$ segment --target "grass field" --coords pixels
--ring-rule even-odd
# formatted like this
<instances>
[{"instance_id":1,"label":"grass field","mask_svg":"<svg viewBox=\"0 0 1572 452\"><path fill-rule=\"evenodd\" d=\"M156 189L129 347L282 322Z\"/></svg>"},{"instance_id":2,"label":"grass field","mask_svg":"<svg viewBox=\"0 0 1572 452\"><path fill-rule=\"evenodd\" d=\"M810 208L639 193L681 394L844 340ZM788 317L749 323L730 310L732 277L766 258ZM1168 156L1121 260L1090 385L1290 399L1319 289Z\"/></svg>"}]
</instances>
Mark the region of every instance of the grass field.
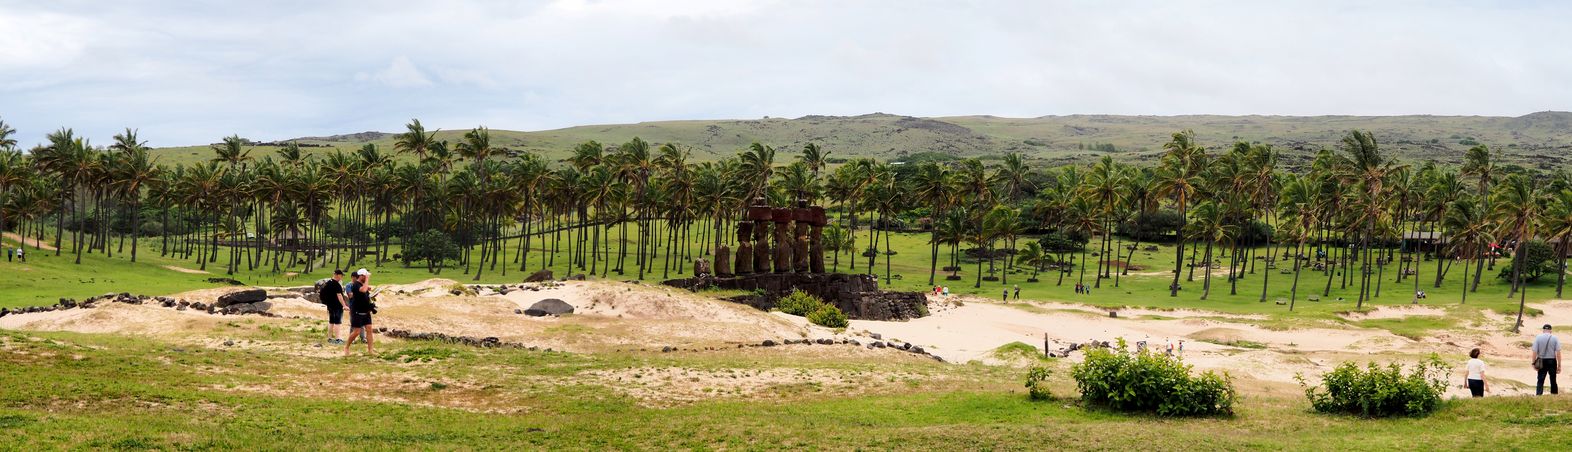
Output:
<instances>
[{"instance_id":1,"label":"grass field","mask_svg":"<svg viewBox=\"0 0 1572 452\"><path fill-rule=\"evenodd\" d=\"M977 260L963 259L958 281L945 281L948 272L941 271L936 281L956 293L995 297L1019 284L1022 298L1040 300L1063 300L1109 307L1138 306L1165 308L1196 308L1235 313L1288 314L1288 307L1275 304L1289 299L1294 274L1283 274L1288 265L1270 271L1260 259L1238 284L1238 294L1232 295L1225 273L1213 273L1211 295L1200 301L1204 276L1198 269L1190 282L1188 270L1181 278L1182 290L1178 297L1170 297L1167 288L1172 276L1174 248L1160 244L1157 251L1136 251L1129 275L1106 279L1089 294L1074 294L1073 285L1082 279L1080 272L1066 274L1061 285L1057 272L1040 273L1038 282L1028 282L1031 270L1019 267L1004 271L1002 258L994 263L1004 281L985 281L976 289ZM69 250L56 257L52 251L28 249L28 263L2 263L14 277L0 281L0 306L47 304L60 297L78 298L110 292L166 293L216 285L205 280L223 275L228 252L220 251L217 261L208 263L208 274L183 273L166 267L198 269L199 261L158 256L158 239L143 239L138 264L129 263L129 253L118 253L110 259L98 253L86 253L78 266ZM376 280L386 283L407 283L438 276L470 283L475 279L460 268L446 268L435 276L419 264L408 268L397 262L385 262L379 266L365 257L351 266L346 252L338 263L330 262L313 274L289 276L303 265L275 274L267 263L252 271L243 269L232 277L250 285L305 285L330 274L333 267L365 267L375 269ZM887 289L928 290L929 263L928 234L893 234L890 248L897 253L889 258L890 281L884 281L886 256L879 256L873 270ZM1321 296L1328 283L1327 274L1306 268L1301 273L1295 315L1318 315L1353 310L1358 293L1357 281L1351 278L1345 289L1341 273L1333 274L1330 295ZM1433 287L1436 262L1424 260L1419 267L1419 289L1428 293L1422 305L1459 305L1462 301L1463 262L1454 263L1440 288ZM1488 266L1478 291L1468 294L1468 306L1516 312L1517 298L1507 299L1508 283L1496 277L1500 269L1510 265L1510 259L1500 259L1493 270ZM541 239L535 239L526 272L519 272L515 246L507 246L506 262L484 271L479 283L517 282L551 260ZM1407 305L1413 301L1414 277L1396 284L1397 262L1386 265L1379 295L1365 305ZM842 254L836 266L834 256L826 256L826 267L844 272L867 273L868 259ZM604 261L592 277L625 280L638 279L632 241L623 273L607 271ZM1530 302L1554 298L1555 275L1548 275L1529 285L1527 297ZM650 282L689 276L658 259L643 277ZM589 271L569 267L564 249L549 267L558 278ZM1096 258L1088 256L1084 281L1089 287L1096 282L1092 269ZM941 250L939 267L945 266L950 258L947 250ZM858 246L866 245L867 230L859 232ZM1259 302L1263 283L1268 287L1266 302ZM983 261L983 275L989 276L987 261ZM608 231L615 240L618 227ZM1319 302L1307 301L1313 295ZM691 263L683 266L690 273Z\"/></svg>"},{"instance_id":2,"label":"grass field","mask_svg":"<svg viewBox=\"0 0 1572 452\"><path fill-rule=\"evenodd\" d=\"M1193 129L1202 145L1225 148L1240 140L1273 144L1284 153L1284 165L1301 166L1320 148L1334 148L1349 129L1371 130L1393 157L1412 162L1434 161L1445 164L1457 164L1474 141L1501 151L1502 163L1552 168L1566 165L1565 151L1572 148L1566 134L1572 131L1572 113L1544 112L1517 117L1443 116L1222 116L1214 115L1152 116L1082 115L1012 118L977 116L919 118L890 114L723 120L656 121L631 124L588 125L551 130L526 132L505 130L506 124L491 124L492 145L533 152L553 160L565 157L573 146L592 139L611 146L639 137L656 145L673 142L692 148L696 162L729 157L756 141L793 155L809 141L820 145L835 158L871 157L886 161L914 153L933 151L964 157L988 157L1016 151L1037 164L1091 163L1106 153L1089 149L1096 144L1114 145L1114 157L1129 162L1151 161L1175 131ZM327 146L305 148L307 154L356 149L369 142L391 153L394 137L374 134L367 136L322 137L301 142ZM214 154L206 145L162 148L154 152L166 164L206 162ZM475 123L442 130L436 137L454 142ZM276 152L277 148L259 146L251 153L256 158ZM402 132L402 124L387 124L383 131Z\"/></svg>"},{"instance_id":3,"label":"grass field","mask_svg":"<svg viewBox=\"0 0 1572 452\"><path fill-rule=\"evenodd\" d=\"M971 365L860 363L720 354L576 354L480 349L416 342L396 343L378 357L320 358L245 349L184 348L152 340L102 335L0 332L0 430L0 449L291 449L338 450L355 448L524 449L894 449L917 450L995 449L1286 450L1425 450L1487 447L1493 450L1531 449L1559 441L1572 404L1566 397L1456 400L1429 417L1376 420L1314 414L1298 396L1246 395L1232 418L1174 419L1111 413L1076 403L1072 384L1058 372L1053 389L1061 398L1045 402L1029 402L1018 384L1025 370ZM608 385L578 382L579 372L636 368L648 366L718 369L815 368L902 370L946 378L905 384L866 383L886 389L867 394L836 393L808 386L776 386L747 399L725 398L667 407L645 407ZM237 320L226 334L237 341L314 340L314 331L261 327ZM304 382L303 386L344 384L326 397L256 390L282 382ZM436 356L428 361L402 362L400 356Z\"/></svg>"}]
</instances>

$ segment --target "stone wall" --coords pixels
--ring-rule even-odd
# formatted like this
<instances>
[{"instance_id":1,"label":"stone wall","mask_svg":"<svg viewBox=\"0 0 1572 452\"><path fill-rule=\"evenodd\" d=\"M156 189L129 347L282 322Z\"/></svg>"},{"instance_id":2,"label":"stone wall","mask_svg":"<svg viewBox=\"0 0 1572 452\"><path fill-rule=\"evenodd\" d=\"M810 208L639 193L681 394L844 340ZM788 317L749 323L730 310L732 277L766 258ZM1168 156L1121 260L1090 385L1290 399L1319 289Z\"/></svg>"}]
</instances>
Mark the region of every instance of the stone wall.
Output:
<instances>
[{"instance_id":1,"label":"stone wall","mask_svg":"<svg viewBox=\"0 0 1572 452\"><path fill-rule=\"evenodd\" d=\"M816 296L836 306L853 319L868 320L903 320L927 316L926 297L921 292L884 292L879 290L876 278L868 274L764 273L732 277L699 277L665 281L666 285L695 291L710 288L751 292L762 292L762 296L748 295L736 297L731 301L747 304L762 310L774 309L777 300L797 290Z\"/></svg>"}]
</instances>

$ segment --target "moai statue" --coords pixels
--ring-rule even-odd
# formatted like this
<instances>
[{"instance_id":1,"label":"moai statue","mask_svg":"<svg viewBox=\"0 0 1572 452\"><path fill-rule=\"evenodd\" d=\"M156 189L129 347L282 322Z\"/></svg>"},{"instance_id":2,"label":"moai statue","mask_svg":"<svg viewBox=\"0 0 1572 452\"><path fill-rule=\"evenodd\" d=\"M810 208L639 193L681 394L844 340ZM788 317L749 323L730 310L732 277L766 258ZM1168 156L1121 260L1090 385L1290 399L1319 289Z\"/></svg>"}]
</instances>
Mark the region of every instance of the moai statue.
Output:
<instances>
[{"instance_id":1,"label":"moai statue","mask_svg":"<svg viewBox=\"0 0 1572 452\"><path fill-rule=\"evenodd\" d=\"M738 222L737 226L738 244L738 249L735 270L735 275L745 275L752 274L754 268L753 249L752 242L753 228L754 224L750 221L745 220Z\"/></svg>"},{"instance_id":2,"label":"moai statue","mask_svg":"<svg viewBox=\"0 0 1572 452\"><path fill-rule=\"evenodd\" d=\"M807 273L811 270L809 265L810 257L810 246L809 241L811 222L811 212L807 205L806 200L799 200L797 208L793 209L793 216L795 223L795 230L793 235L794 255L793 266L795 271L799 273Z\"/></svg>"},{"instance_id":3,"label":"moai statue","mask_svg":"<svg viewBox=\"0 0 1572 452\"><path fill-rule=\"evenodd\" d=\"M811 230L809 240L809 254L810 272L818 274L825 273L824 258L823 235L823 227L826 223L826 215L823 206L814 206L810 208L810 222Z\"/></svg>"},{"instance_id":4,"label":"moai statue","mask_svg":"<svg viewBox=\"0 0 1572 452\"><path fill-rule=\"evenodd\" d=\"M705 277L712 276L712 270L710 267L710 263L707 259L701 258L697 258L694 262L694 268L695 276L700 277Z\"/></svg>"},{"instance_id":5,"label":"moai statue","mask_svg":"<svg viewBox=\"0 0 1572 452\"><path fill-rule=\"evenodd\" d=\"M772 210L772 216L774 223L774 272L779 273L789 273L793 271L792 257L794 248L791 228L792 208L777 208Z\"/></svg>"},{"instance_id":6,"label":"moai statue","mask_svg":"<svg viewBox=\"0 0 1572 452\"><path fill-rule=\"evenodd\" d=\"M756 200L754 205L748 208L746 221L753 222L753 270L757 273L767 273L771 271L772 256L770 242L770 228L772 217L772 211L761 198Z\"/></svg>"},{"instance_id":7,"label":"moai statue","mask_svg":"<svg viewBox=\"0 0 1572 452\"><path fill-rule=\"evenodd\" d=\"M715 276L720 277L729 277L733 276L733 270L730 258L730 249L725 245L720 245L715 252Z\"/></svg>"}]
</instances>

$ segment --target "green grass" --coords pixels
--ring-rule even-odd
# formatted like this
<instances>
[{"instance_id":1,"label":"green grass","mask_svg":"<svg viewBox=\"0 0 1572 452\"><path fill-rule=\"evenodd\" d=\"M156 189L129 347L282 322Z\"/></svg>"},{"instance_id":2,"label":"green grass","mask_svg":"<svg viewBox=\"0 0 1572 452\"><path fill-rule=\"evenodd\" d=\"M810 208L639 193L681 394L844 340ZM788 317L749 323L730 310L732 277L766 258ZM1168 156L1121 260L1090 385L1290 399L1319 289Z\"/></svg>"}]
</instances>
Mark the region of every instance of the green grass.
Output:
<instances>
[{"instance_id":1,"label":"green grass","mask_svg":"<svg viewBox=\"0 0 1572 452\"><path fill-rule=\"evenodd\" d=\"M1487 444L1496 450L1541 447L1562 430L1572 399L1519 397L1453 401L1429 417L1373 420L1314 414L1300 397L1246 395L1233 418L1174 419L1112 413L1065 398L1043 402L1029 402L1018 385L1024 370L922 363L877 365L955 378L952 382L864 381L861 385L885 388L876 394L851 395L822 390L780 388L772 398L724 398L664 408L647 408L605 384L577 380L577 372L650 366L741 369L871 365L863 362L786 362L767 357L716 354L677 357L636 354L585 355L507 350L457 349L445 344L397 343L391 353L454 349L438 363L408 363L362 358L317 358L242 349L190 349L146 339L85 334L0 332L0 388L0 449L290 449L335 450L352 448L489 449L1109 449L1171 450L1218 449L1322 450L1451 449ZM383 400L357 399L354 374L407 382L396 389L382 391ZM234 389L285 381L318 381L331 386L315 393L262 393ZM508 400L502 413L451 408L453 399ZM1055 394L1074 394L1072 383L1053 380Z\"/></svg>"},{"instance_id":2,"label":"green grass","mask_svg":"<svg viewBox=\"0 0 1572 452\"><path fill-rule=\"evenodd\" d=\"M976 288L977 261L963 259L959 281L945 281L946 272L940 272L936 280L955 293L998 299L1002 291L1020 286L1022 299L1072 302L1112 308L1134 306L1167 309L1203 309L1228 313L1269 315L1263 326L1296 327L1311 322L1350 323L1337 314L1354 310L1359 288L1353 277L1345 289L1341 275L1334 273L1329 295L1320 296L1327 286L1327 274L1307 269L1301 271L1298 298L1293 311L1274 302L1289 299L1293 276L1266 269L1264 261L1255 261L1253 274L1247 270L1234 295L1225 276L1214 275L1209 299L1200 300L1204 274L1198 271L1190 282L1188 270L1181 276L1182 292L1170 298L1167 287L1172 277L1174 247L1161 244L1156 252L1136 251L1132 263L1143 269L1105 280L1089 294L1075 294L1072 286L1083 278L1079 272L1064 275L1062 284L1058 273L1040 273L1038 282L1027 282L1031 272L1021 267L1004 271L1004 261L996 260L993 274L983 261L983 274L1002 276L1002 281L984 281ZM333 266L372 268L375 284L406 283L434 277L452 278L461 282L516 283L551 260L541 239L535 241L526 270L520 273L511 241L504 262L483 272L479 281L461 268L446 268L434 276L422 266L406 267L393 261L377 265L367 259L350 266L347 256L308 275L286 276L288 270L275 274L269 265L224 276L227 251L207 265L211 275L193 275L166 269L165 265L197 269L199 261L158 256L158 239L143 239L138 263L130 263L126 252L109 258L97 253L84 253L82 265L73 264L74 255L29 250L29 263L0 263L12 277L0 279L0 307L51 304L60 297L80 298L110 292L161 294L221 285L205 282L208 277L232 277L250 285L306 285L330 275ZM889 259L890 281L883 281L887 269L884 255L873 266L884 287L899 290L929 291L927 234L893 234L890 247L898 253ZM1519 300L1507 297L1508 284L1494 276L1511 261L1503 258L1486 272L1478 292L1470 293L1461 313L1473 320L1508 322L1475 315L1482 309L1515 314ZM1463 265L1454 263L1441 287L1432 287L1436 262L1426 261L1420 266L1419 287L1429 294L1421 305L1457 308L1462 301ZM1365 303L1364 309L1411 304L1414 278L1396 284L1397 266L1395 262L1388 265L1382 278L1380 295ZM1416 333L1452 325L1417 317L1401 322L1363 321L1363 325ZM621 275L602 261L592 279L637 280L631 241L626 266ZM837 265L834 256L826 256L826 266L841 272L868 272L868 259L842 254ZM689 276L658 258L643 277L647 283ZM1546 276L1528 286L1528 301L1537 303L1554 297L1554 276ZM590 270L568 267L565 251L556 256L550 268L558 278ZM1092 271L1095 258L1089 257L1084 281L1090 286L1097 283ZM858 246L864 246L869 238L866 230L858 232ZM940 267L945 266L950 257L946 249L940 253ZM1268 286L1266 302L1259 302L1263 282ZM613 241L621 230L611 228ZM1307 301L1314 294L1320 301ZM1528 316L1539 314L1530 308Z\"/></svg>"}]
</instances>

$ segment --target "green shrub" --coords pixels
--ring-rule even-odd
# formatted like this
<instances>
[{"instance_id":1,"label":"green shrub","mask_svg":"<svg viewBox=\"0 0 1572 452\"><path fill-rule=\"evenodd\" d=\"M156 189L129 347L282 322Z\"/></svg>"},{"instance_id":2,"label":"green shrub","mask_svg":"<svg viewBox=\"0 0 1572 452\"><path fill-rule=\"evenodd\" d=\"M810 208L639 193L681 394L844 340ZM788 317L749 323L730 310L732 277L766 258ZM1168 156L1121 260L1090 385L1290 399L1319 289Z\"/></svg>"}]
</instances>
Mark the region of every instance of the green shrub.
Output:
<instances>
[{"instance_id":1,"label":"green shrub","mask_svg":"<svg viewBox=\"0 0 1572 452\"><path fill-rule=\"evenodd\" d=\"M1047 400L1053 396L1047 386L1047 381L1051 373L1049 368L1038 366L1034 366L1029 371L1025 383L1029 396L1030 400Z\"/></svg>"},{"instance_id":2,"label":"green shrub","mask_svg":"<svg viewBox=\"0 0 1572 452\"><path fill-rule=\"evenodd\" d=\"M1346 362L1322 377L1322 385L1310 387L1303 377L1298 377L1313 408L1318 412L1352 414L1370 417L1384 417L1398 415L1423 415L1440 407L1448 376L1452 369L1433 354L1429 359L1416 365L1411 372L1405 375L1401 364L1393 363L1383 367L1371 362L1363 371L1356 363Z\"/></svg>"},{"instance_id":3,"label":"green shrub","mask_svg":"<svg viewBox=\"0 0 1572 452\"><path fill-rule=\"evenodd\" d=\"M779 311L792 315L805 316L817 310L824 305L823 301L817 297L808 294L799 290L794 290L791 294L778 300L776 306Z\"/></svg>"},{"instance_id":4,"label":"green shrub","mask_svg":"<svg viewBox=\"0 0 1572 452\"><path fill-rule=\"evenodd\" d=\"M1231 415L1236 393L1228 376L1209 371L1197 376L1191 375L1191 367L1178 358L1149 352L1134 353L1126 350L1124 339L1119 339L1117 349L1094 348L1087 352L1085 361L1072 367L1072 377L1076 380L1082 401L1119 411L1134 412L1154 412L1160 415L1188 416L1193 415Z\"/></svg>"},{"instance_id":5,"label":"green shrub","mask_svg":"<svg viewBox=\"0 0 1572 452\"><path fill-rule=\"evenodd\" d=\"M838 307L827 304L822 304L819 308L809 313L806 317L811 323L822 326L832 328L844 328L848 326L848 321L847 317Z\"/></svg>"}]
</instances>

